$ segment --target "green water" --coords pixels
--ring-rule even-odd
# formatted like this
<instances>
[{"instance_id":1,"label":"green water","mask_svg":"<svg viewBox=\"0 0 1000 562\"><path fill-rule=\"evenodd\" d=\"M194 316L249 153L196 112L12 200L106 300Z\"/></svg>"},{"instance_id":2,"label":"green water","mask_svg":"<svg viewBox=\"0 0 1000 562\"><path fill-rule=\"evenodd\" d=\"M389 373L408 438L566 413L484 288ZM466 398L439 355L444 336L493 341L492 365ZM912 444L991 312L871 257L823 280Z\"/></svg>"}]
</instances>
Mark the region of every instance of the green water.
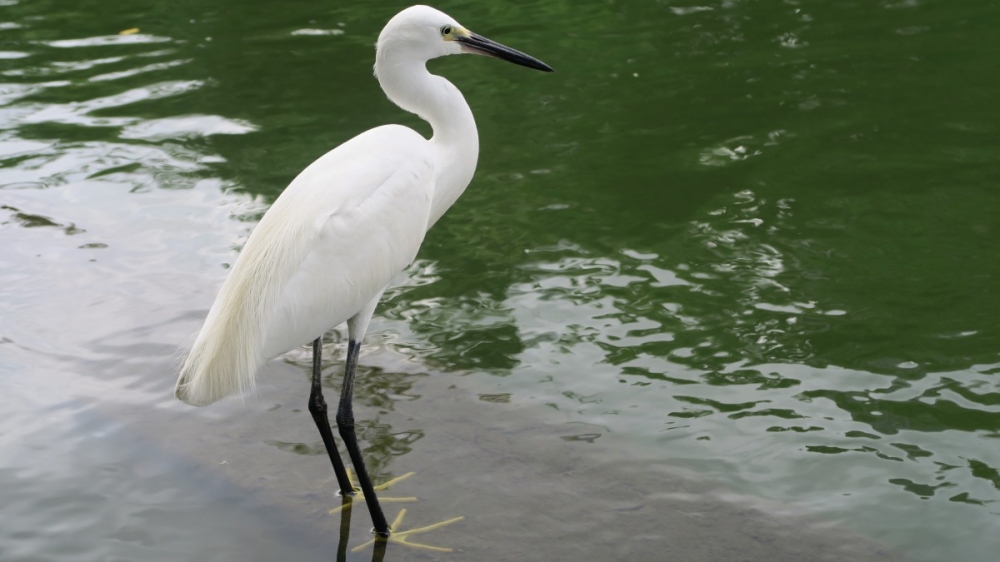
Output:
<instances>
[{"instance_id":1,"label":"green water","mask_svg":"<svg viewBox=\"0 0 1000 562\"><path fill-rule=\"evenodd\" d=\"M477 57L453 57L430 64L462 89L477 118L483 152L470 189L429 234L416 263L377 310L367 341L377 357L395 357L359 381L360 401L373 411L427 398L409 391L425 374L467 389L497 416L531 411L539 424L569 424L581 455L604 442L699 474L715 487L789 506L917 560L993 560L1000 543L1000 259L1000 108L1000 4L980 1L778 2L726 0L719 2L448 2L436 4L473 30L537 56L557 70L551 76ZM184 465L154 439L123 435L158 415L190 416L170 399L175 352L196 331L227 269L256 220L299 170L324 152L367 128L395 121L429 134L429 126L386 101L372 75L373 41L396 7L307 2L0 1L0 321L0 491L8 498L0 559L63 560L150 557L99 541L162 545L194 528L216 527L173 555L223 553L218 559L270 558L284 544L306 548L286 517L255 513L252 525L276 530L265 547L236 549L220 536L241 525L227 507L244 495L219 484L206 504L197 490L159 494ZM369 421L365 432L376 473L404 473L434 424L407 430ZM253 434L244 452L279 450L278 464L319 463L307 416L302 415L299 445L275 434ZM285 359L299 370L296 397L305 405L305 351ZM334 393L339 363L328 364ZM224 408L204 419L240 415ZM131 515L147 521L121 531Z\"/></svg>"}]
</instances>

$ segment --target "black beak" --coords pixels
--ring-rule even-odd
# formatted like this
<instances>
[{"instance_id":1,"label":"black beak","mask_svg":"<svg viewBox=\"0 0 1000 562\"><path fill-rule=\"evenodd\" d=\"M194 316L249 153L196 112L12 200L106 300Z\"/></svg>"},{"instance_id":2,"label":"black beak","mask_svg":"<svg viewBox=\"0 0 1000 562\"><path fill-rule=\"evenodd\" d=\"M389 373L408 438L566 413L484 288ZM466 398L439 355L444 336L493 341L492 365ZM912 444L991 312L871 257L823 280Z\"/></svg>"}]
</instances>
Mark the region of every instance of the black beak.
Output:
<instances>
[{"instance_id":1,"label":"black beak","mask_svg":"<svg viewBox=\"0 0 1000 562\"><path fill-rule=\"evenodd\" d=\"M524 53L508 47L471 32L468 37L459 37L455 39L462 47L467 52L494 57L526 67L551 73L553 69L541 61Z\"/></svg>"}]
</instances>

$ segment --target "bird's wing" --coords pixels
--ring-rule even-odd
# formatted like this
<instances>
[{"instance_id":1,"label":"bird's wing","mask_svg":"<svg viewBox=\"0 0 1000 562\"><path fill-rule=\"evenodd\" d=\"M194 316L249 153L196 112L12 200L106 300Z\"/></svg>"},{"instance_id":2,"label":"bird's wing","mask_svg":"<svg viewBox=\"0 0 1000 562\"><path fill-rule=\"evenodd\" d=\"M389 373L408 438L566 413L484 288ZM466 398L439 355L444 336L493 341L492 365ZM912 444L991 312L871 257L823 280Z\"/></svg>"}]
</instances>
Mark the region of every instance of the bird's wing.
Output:
<instances>
[{"instance_id":1,"label":"bird's wing","mask_svg":"<svg viewBox=\"0 0 1000 562\"><path fill-rule=\"evenodd\" d=\"M224 283L178 379L177 396L186 402L199 405L211 403L233 392L253 389L255 373L267 359L320 334L354 314L415 257L427 226L434 185L434 163L427 141L411 129L388 125L365 132L319 158L298 175L267 212L252 233Z\"/></svg>"},{"instance_id":2,"label":"bird's wing","mask_svg":"<svg viewBox=\"0 0 1000 562\"><path fill-rule=\"evenodd\" d=\"M434 163L425 139L408 129L389 126L377 144L394 153L392 166L385 165L384 155L357 167L358 173L372 180L349 182L355 187L349 195L334 197L338 202L348 200L350 204L328 205L314 220L319 234L292 277L285 285L279 304L268 324L264 356L268 358L309 341L351 317L381 292L393 278L413 261L426 233L434 187ZM367 158L372 151L361 150ZM377 182L377 188L368 187Z\"/></svg>"}]
</instances>

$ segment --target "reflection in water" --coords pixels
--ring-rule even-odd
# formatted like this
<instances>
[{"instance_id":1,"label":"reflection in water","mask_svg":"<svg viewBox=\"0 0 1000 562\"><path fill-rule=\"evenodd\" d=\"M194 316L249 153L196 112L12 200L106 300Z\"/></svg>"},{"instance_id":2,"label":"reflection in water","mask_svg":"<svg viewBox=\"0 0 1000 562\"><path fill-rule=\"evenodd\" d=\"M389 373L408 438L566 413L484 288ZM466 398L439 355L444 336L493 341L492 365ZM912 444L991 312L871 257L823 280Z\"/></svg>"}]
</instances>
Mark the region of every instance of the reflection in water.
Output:
<instances>
[{"instance_id":1,"label":"reflection in water","mask_svg":"<svg viewBox=\"0 0 1000 562\"><path fill-rule=\"evenodd\" d=\"M348 497L342 497L342 505L340 511L340 528L337 549L337 562L346 562L347 558L347 552L350 536L352 509L352 499ZM376 540L373 547L372 562L381 562L384 558L388 544L386 541Z\"/></svg>"},{"instance_id":2,"label":"reflection in water","mask_svg":"<svg viewBox=\"0 0 1000 562\"><path fill-rule=\"evenodd\" d=\"M822 503L828 509L848 509L856 498L844 492L860 484L851 479L851 468L859 464L885 475L885 483L923 499L946 490L946 501L987 506L993 502L996 467L987 460L969 459L965 451L976 449L977 431L997 432L996 414L982 408L997 404L989 385L997 364L972 365L971 372L931 374L900 358L864 372L828 343L830 335L854 329L866 306L842 298L824 298L815 286L825 280L824 262L832 254L822 249L822 241L803 238L795 198L771 198L748 189L732 193L687 226L682 238L666 241L657 252L622 249L618 256L594 256L581 245L566 241L554 246L534 248L523 265L503 274L512 279L504 301L487 294L458 298L460 305L451 306L441 296L427 301L418 289L401 288L383 313L394 349L440 365L477 368L467 360L471 350L485 348L486 365L515 365L497 372L511 379L486 396L535 400L599 427L659 443L667 453L728 481L766 482L771 493L789 500ZM928 439L927 432L964 431L945 440ZM758 444L730 464L732 451L744 451L747 438ZM814 474L807 488L788 474ZM720 417L738 424L734 434L720 428ZM422 335L423 326L443 340L441 345ZM418 279L429 266L424 263L411 272ZM955 399L940 399L942 391L956 394ZM843 462L828 462L830 456L843 456ZM460 331L465 338L445 336Z\"/></svg>"},{"instance_id":3,"label":"reflection in water","mask_svg":"<svg viewBox=\"0 0 1000 562\"><path fill-rule=\"evenodd\" d=\"M996 125L990 55L997 39L987 3L882 2L865 5L726 2L700 5L544 2L465 7L468 18L492 22L529 51L550 54L559 67L552 90L521 98L514 73L453 60L440 65L476 103L481 131L497 149L482 156L476 182L428 238L419 259L376 312L357 390L366 455L379 482L413 469L422 472L402 493L427 497L410 516L421 522L447 518L454 491L471 527L529 559L533 538L552 529L588 547L551 556L626 558L608 544L635 547L633 559L650 559L633 536L639 526L657 548L686 544L676 559L694 559L699 545L728 544L741 554L764 544L739 542L735 528L757 538L759 518L703 508L706 498L633 459L664 459L750 495L774 498L906 549L917 560L994 560L1000 480L997 330ZM84 0L69 12L49 2L0 2L4 51L0 87L0 490L5 500L2 556L53 559L320 559L333 557L329 466L319 459L304 407L309 357L298 349L267 368L260 398L191 419L168 403L175 351L194 332L253 222L300 168L359 129L408 119L383 99L370 75L371 43L386 18L379 10L285 5L249 0L233 20L231 0L209 0L193 13L182 4L144 1L112 6L122 21L108 23L108 0ZM341 340L329 335L323 385L339 385ZM636 444L631 455L594 453L622 441ZM467 550L477 560L510 559L510 552ZM829 551L822 541L802 546L798 560ZM615 508L573 520L598 500ZM603 488L611 473L629 490ZM566 33L537 34L540 20ZM200 463L194 474L172 456ZM443 541L461 548L458 532ZM539 503L520 501L526 488Z\"/></svg>"},{"instance_id":4,"label":"reflection in water","mask_svg":"<svg viewBox=\"0 0 1000 562\"><path fill-rule=\"evenodd\" d=\"M553 250L535 251L536 261L525 268L531 279L513 284L505 307L514 311L521 339L534 347L522 355L524 384L551 386L550 396L564 396L550 404L632 435L650 434L655 419L661 421L672 456L702 458L707 448L720 460L750 436L768 436L756 454L743 456L728 470L759 482L765 473L774 492L782 488L782 480L815 454L870 453L888 474L922 474L921 481L944 481L935 486L903 486L904 490L928 498L937 489L947 489L951 502L991 494L982 481L993 487L995 468L965 458L977 431L998 432L997 415L980 407L998 403L995 393L972 390L988 384L988 376L976 384L973 373L962 373L963 384L948 376L915 376L910 365L886 369L893 377L857 376L832 364L816 338L852 322L843 302L824 303L803 286L802 272L817 267L787 244L801 243L784 235L795 226L795 201L787 199L770 200L743 189L690 225L682 243L702 248L698 253L670 244L667 255L623 251L624 258L590 257L569 243L554 250L555 258L537 260ZM893 438L903 430L919 443L927 438L911 432L967 431L959 444L951 440L936 442L934 453L898 457L898 450L920 446ZM826 485L813 488L817 500L851 485L827 468ZM640 395L628 390L608 391L607 378L616 378L626 388L655 387L661 393ZM717 416L740 421L741 432L730 436L717 431ZM611 404L630 404L644 414L640 421ZM678 433L698 440L697 449L676 441ZM817 399L829 399L840 411L814 407ZM957 390L959 401L939 398L941 389ZM595 373L568 365L612 365ZM787 496L801 499L806 495L796 483ZM847 447L834 445L858 440L866 444ZM941 464L957 469L944 476ZM894 484L908 479L888 478Z\"/></svg>"}]
</instances>

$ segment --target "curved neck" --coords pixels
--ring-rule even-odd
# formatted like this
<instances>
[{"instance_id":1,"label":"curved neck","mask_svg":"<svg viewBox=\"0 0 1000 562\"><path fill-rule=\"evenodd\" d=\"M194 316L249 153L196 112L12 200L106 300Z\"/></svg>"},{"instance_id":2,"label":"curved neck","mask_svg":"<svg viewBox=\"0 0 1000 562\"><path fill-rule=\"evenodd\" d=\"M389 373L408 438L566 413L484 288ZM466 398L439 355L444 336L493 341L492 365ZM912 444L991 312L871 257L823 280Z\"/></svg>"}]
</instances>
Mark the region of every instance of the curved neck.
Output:
<instances>
[{"instance_id":1,"label":"curved neck","mask_svg":"<svg viewBox=\"0 0 1000 562\"><path fill-rule=\"evenodd\" d=\"M458 198L469 184L476 168L479 145L477 128L471 110L459 90L445 78L432 74L426 69L425 62L408 58L394 59L378 51L375 71L380 84L389 99L403 109L416 114L431 125L433 133L430 143L436 159L436 182L428 229L432 226Z\"/></svg>"}]
</instances>

